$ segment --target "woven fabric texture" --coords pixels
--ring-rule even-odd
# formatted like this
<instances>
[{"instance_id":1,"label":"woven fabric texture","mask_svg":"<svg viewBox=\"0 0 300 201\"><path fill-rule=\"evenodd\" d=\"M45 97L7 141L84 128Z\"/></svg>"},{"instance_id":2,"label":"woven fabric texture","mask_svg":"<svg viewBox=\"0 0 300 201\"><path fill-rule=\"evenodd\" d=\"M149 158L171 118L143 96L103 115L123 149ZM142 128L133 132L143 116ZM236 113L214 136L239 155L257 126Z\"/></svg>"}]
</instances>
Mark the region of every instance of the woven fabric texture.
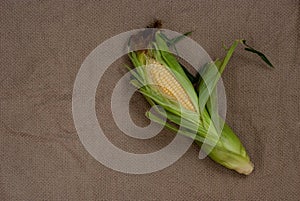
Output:
<instances>
[{"instance_id":1,"label":"woven fabric texture","mask_svg":"<svg viewBox=\"0 0 300 201\"><path fill-rule=\"evenodd\" d=\"M1 2L0 9L1 30L0 63L1 68L0 79L0 200L299 200L300 194L300 70L299 32L300 28L300 2L296 0L234 1L198 1L194 0L176 1L90 1L69 1L65 0L25 1L6 0ZM250 44L267 55L276 68L270 69L254 55L246 52L239 47L223 75L228 104L227 121L244 144L255 165L255 171L249 176L242 176L215 163L208 158L202 160L198 159L199 148L194 145L175 163L166 169L146 175L133 175L120 173L106 167L97 161L85 150L78 137L72 117L72 92L76 75L82 63L94 48L107 39L122 32L144 27L155 19L161 19L164 28L182 33L193 30L191 38L200 44L214 59L223 57L225 53L222 47L222 41L229 45L236 39L243 38ZM117 81L126 71L123 64L128 62L128 58L122 57L111 65L100 82L96 96L96 109L99 121L105 133L112 143L127 151L138 153L148 153L162 148L172 140L172 132L165 130L153 139L147 140L137 140L122 134L114 122L110 110L110 96ZM139 125L147 125L148 121L144 115L148 105L141 95L135 94L131 101L131 117Z\"/></svg>"}]
</instances>

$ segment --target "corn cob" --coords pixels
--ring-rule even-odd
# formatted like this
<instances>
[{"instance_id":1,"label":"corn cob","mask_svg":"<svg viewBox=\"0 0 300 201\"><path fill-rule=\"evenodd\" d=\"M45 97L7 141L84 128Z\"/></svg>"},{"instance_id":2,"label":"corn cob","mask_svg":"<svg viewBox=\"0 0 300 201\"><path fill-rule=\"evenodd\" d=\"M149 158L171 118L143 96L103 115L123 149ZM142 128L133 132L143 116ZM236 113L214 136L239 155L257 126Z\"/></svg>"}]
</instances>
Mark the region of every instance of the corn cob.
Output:
<instances>
[{"instance_id":1,"label":"corn cob","mask_svg":"<svg viewBox=\"0 0 300 201\"><path fill-rule=\"evenodd\" d=\"M131 37L131 47L137 47L141 44L148 44L154 46L154 50L149 51L145 50L133 51L128 54L135 67L146 66L142 70L138 68L137 72L133 74L134 78L132 82L146 98L150 104L157 104L161 106L165 109L167 118L172 122L185 128L192 130L193 135L195 130L197 134L195 139L196 143L200 146L204 147L204 151L208 153L209 157L218 163L230 169L232 169L242 174L249 175L253 170L254 166L249 157L244 147L238 138L226 123L225 123L220 135L215 128L210 134L208 129L211 123L214 124L211 118L213 111L208 103L209 95L207 87L204 82L200 82L198 88L198 95L196 92L193 85L185 72L174 56L168 52L168 46L164 38L159 31L145 31ZM244 41L238 40L230 47L226 56L223 61L219 60L211 64L217 66L219 73L222 73L229 60L232 55L234 50L239 43L244 43ZM218 77L210 70L208 65L206 73L210 80L213 84L210 90L214 90ZM166 125L164 121L160 121L158 117L148 112L147 117L156 122ZM145 83L150 84L155 86L140 87ZM187 110L183 114L178 104ZM180 119L184 119L186 124L182 125ZM221 122L225 122L221 118L217 115ZM171 130L176 130L176 128L170 126Z\"/></svg>"}]
</instances>

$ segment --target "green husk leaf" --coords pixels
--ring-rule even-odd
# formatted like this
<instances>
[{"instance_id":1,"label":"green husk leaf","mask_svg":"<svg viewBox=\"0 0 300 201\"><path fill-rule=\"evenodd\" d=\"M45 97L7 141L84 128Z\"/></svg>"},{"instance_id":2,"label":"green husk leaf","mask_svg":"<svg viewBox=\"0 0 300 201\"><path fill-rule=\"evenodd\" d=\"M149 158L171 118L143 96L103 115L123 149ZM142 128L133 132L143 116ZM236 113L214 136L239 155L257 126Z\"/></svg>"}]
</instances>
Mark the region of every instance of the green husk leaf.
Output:
<instances>
[{"instance_id":1,"label":"green husk leaf","mask_svg":"<svg viewBox=\"0 0 300 201\"><path fill-rule=\"evenodd\" d=\"M189 32L187 32L183 34L172 39L169 39L162 31L160 34L161 36L165 41L169 48L174 48L175 51L178 56L178 52L177 49L175 45L177 43L183 39L187 36L191 34L193 32L191 31Z\"/></svg>"},{"instance_id":2,"label":"green husk leaf","mask_svg":"<svg viewBox=\"0 0 300 201\"><path fill-rule=\"evenodd\" d=\"M150 120L155 122L166 127L167 128L184 136L192 139L197 141L201 143L206 142L207 145L213 146L217 143L216 142L208 140L208 139L197 134L196 134L192 131L191 131L187 128L183 128L179 129L179 128L169 123L162 120L161 118L149 111L147 111L145 115L146 115L146 117L150 119Z\"/></svg>"},{"instance_id":3,"label":"green husk leaf","mask_svg":"<svg viewBox=\"0 0 300 201\"><path fill-rule=\"evenodd\" d=\"M233 54L233 53L240 41L241 40L236 40L233 44L229 49L225 57L222 62L218 60L214 63L213 61L205 66L201 73L202 79L200 83L198 88L199 96L199 108L201 112L205 107L206 103L208 102L209 98L222 74L225 68Z\"/></svg>"},{"instance_id":4,"label":"green husk leaf","mask_svg":"<svg viewBox=\"0 0 300 201\"><path fill-rule=\"evenodd\" d=\"M170 40L170 44L173 45L174 45L179 42L179 41L183 39L187 36L191 35L192 31L188 31L190 32L187 32L177 37Z\"/></svg>"},{"instance_id":5,"label":"green husk leaf","mask_svg":"<svg viewBox=\"0 0 300 201\"><path fill-rule=\"evenodd\" d=\"M198 81L196 76L195 76L188 71L187 68L186 68L181 64L180 64L182 68L184 71L184 72L192 84L194 84Z\"/></svg>"}]
</instances>

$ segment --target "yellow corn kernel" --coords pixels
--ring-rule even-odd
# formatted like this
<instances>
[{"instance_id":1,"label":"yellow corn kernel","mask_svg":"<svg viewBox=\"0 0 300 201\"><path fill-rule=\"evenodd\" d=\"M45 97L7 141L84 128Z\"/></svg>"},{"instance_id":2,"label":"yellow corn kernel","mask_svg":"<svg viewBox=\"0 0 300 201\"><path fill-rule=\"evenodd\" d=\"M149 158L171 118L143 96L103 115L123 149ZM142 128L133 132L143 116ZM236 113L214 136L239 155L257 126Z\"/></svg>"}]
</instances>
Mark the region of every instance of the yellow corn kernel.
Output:
<instances>
[{"instance_id":1,"label":"yellow corn kernel","mask_svg":"<svg viewBox=\"0 0 300 201\"><path fill-rule=\"evenodd\" d=\"M195 109L188 95L184 89L181 85L167 68L163 65L156 61L152 59L151 58L146 66L146 71L153 84L155 84L160 92L176 100L186 109L193 111L195 111Z\"/></svg>"}]
</instances>

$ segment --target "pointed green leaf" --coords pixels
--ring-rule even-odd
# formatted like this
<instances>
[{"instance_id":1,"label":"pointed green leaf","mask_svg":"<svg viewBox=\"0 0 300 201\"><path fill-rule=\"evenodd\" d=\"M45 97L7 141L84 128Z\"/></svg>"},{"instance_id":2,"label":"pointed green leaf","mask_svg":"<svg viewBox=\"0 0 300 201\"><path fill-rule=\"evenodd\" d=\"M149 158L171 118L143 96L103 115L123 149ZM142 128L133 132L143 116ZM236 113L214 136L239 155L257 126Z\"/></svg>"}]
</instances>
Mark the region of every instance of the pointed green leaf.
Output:
<instances>
[{"instance_id":1,"label":"pointed green leaf","mask_svg":"<svg viewBox=\"0 0 300 201\"><path fill-rule=\"evenodd\" d=\"M246 45L246 40L242 40L242 44L243 44L248 48L245 48L245 50L256 54L266 63L271 67L274 68L274 66L272 64L262 52L258 51L251 47L247 44Z\"/></svg>"}]
</instances>

